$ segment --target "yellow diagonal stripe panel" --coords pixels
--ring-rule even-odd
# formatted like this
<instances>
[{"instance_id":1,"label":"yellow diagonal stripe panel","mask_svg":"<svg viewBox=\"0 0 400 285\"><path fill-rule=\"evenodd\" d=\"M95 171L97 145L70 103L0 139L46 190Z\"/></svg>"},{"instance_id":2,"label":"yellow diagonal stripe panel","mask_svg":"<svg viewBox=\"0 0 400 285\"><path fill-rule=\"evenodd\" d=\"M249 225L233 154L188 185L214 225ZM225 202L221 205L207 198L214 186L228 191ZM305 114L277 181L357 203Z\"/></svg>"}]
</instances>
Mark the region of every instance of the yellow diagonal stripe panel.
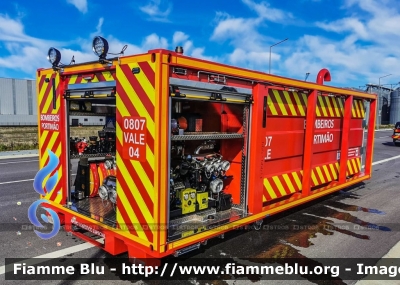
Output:
<instances>
[{"instance_id":1,"label":"yellow diagonal stripe panel","mask_svg":"<svg viewBox=\"0 0 400 285\"><path fill-rule=\"evenodd\" d=\"M325 174L328 180L327 182L332 181L331 177L329 173L329 171L327 167L327 165L323 165L322 167Z\"/></svg>"},{"instance_id":2,"label":"yellow diagonal stripe panel","mask_svg":"<svg viewBox=\"0 0 400 285\"><path fill-rule=\"evenodd\" d=\"M358 158L356 160L358 167L359 170L361 170L361 160L362 159Z\"/></svg>"},{"instance_id":3,"label":"yellow diagonal stripe panel","mask_svg":"<svg viewBox=\"0 0 400 285\"><path fill-rule=\"evenodd\" d=\"M350 174L353 174L353 171L351 166L351 162L349 161L347 161L347 167Z\"/></svg>"},{"instance_id":4,"label":"yellow diagonal stripe panel","mask_svg":"<svg viewBox=\"0 0 400 285\"><path fill-rule=\"evenodd\" d=\"M333 117L335 116L335 114L331 104L331 100L334 101L330 98L332 97L325 97L326 104L327 108L328 111L330 116Z\"/></svg>"},{"instance_id":5,"label":"yellow diagonal stripe panel","mask_svg":"<svg viewBox=\"0 0 400 285\"><path fill-rule=\"evenodd\" d=\"M322 112L325 117L328 116L326 109L326 106L325 106L323 98L322 97L324 96L318 96L318 101L319 101Z\"/></svg>"},{"instance_id":6,"label":"yellow diagonal stripe panel","mask_svg":"<svg viewBox=\"0 0 400 285\"><path fill-rule=\"evenodd\" d=\"M154 202L154 187L151 183L150 179L148 178L147 174L143 168L141 162L134 160L130 160L131 163L138 175L140 177L143 184L146 189L147 192L152 201Z\"/></svg>"},{"instance_id":7,"label":"yellow diagonal stripe panel","mask_svg":"<svg viewBox=\"0 0 400 285\"><path fill-rule=\"evenodd\" d=\"M135 183L127 170L125 165L121 159L119 162L119 166L118 171L121 171L123 177L124 177L126 184L130 186L130 190L140 209L140 210L144 217L146 221L149 225L152 225L154 221L153 217L148 209L144 200ZM124 208L127 209L127 207ZM154 231L154 229L151 230Z\"/></svg>"},{"instance_id":8,"label":"yellow diagonal stripe panel","mask_svg":"<svg viewBox=\"0 0 400 285\"><path fill-rule=\"evenodd\" d=\"M340 118L341 114L340 110L338 106L337 100L335 97L332 101L334 108L335 113L338 118L339 116Z\"/></svg>"},{"instance_id":9,"label":"yellow diagonal stripe panel","mask_svg":"<svg viewBox=\"0 0 400 285\"><path fill-rule=\"evenodd\" d=\"M284 180L290 191L292 193L296 192L296 190L295 190L289 177L287 174L283 174L283 176Z\"/></svg>"},{"instance_id":10,"label":"yellow diagonal stripe panel","mask_svg":"<svg viewBox=\"0 0 400 285\"><path fill-rule=\"evenodd\" d=\"M361 117L360 108L358 102L360 101L356 100L355 99L355 104L356 114L359 119Z\"/></svg>"},{"instance_id":11,"label":"yellow diagonal stripe panel","mask_svg":"<svg viewBox=\"0 0 400 285\"><path fill-rule=\"evenodd\" d=\"M269 182L267 178L264 178L264 185L271 198L272 199L278 198L277 197L277 196L274 191Z\"/></svg>"},{"instance_id":12,"label":"yellow diagonal stripe panel","mask_svg":"<svg viewBox=\"0 0 400 285\"><path fill-rule=\"evenodd\" d=\"M113 77L111 72L107 71L106 72L102 72L103 75L106 81L113 81L115 80L114 77Z\"/></svg>"},{"instance_id":13,"label":"yellow diagonal stripe panel","mask_svg":"<svg viewBox=\"0 0 400 285\"><path fill-rule=\"evenodd\" d=\"M302 183L297 173L295 172L292 173L293 176L298 189L301 190L302 188Z\"/></svg>"},{"instance_id":14,"label":"yellow diagonal stripe panel","mask_svg":"<svg viewBox=\"0 0 400 285\"><path fill-rule=\"evenodd\" d=\"M301 116L305 116L305 111L303 106L300 100L299 96L301 96L301 93L300 95L296 92L294 92L294 96L296 103L297 106L299 110Z\"/></svg>"},{"instance_id":15,"label":"yellow diagonal stripe panel","mask_svg":"<svg viewBox=\"0 0 400 285\"><path fill-rule=\"evenodd\" d=\"M128 214L130 221L134 226L138 237L144 240L148 241L147 237L137 217L129 203L124 191L119 191L118 194L123 205L122 206ZM124 171L122 171L124 178L130 174ZM120 225L125 224L125 222L121 217ZM120 171L120 169L117 170Z\"/></svg>"},{"instance_id":16,"label":"yellow diagonal stripe panel","mask_svg":"<svg viewBox=\"0 0 400 285\"><path fill-rule=\"evenodd\" d=\"M122 87L129 96L137 111L139 115L139 116L144 117L146 118L146 122L148 131L149 131L153 138L155 138L155 124L153 120L147 111L142 102L136 93L132 86L126 78L126 77L120 74L119 75L118 80L119 80L122 86ZM122 71L121 72L123 75Z\"/></svg>"},{"instance_id":17,"label":"yellow diagonal stripe panel","mask_svg":"<svg viewBox=\"0 0 400 285\"><path fill-rule=\"evenodd\" d=\"M283 196L287 195L285 190L278 177L277 176L273 176L272 178L276 185L281 195Z\"/></svg>"},{"instance_id":18,"label":"yellow diagonal stripe panel","mask_svg":"<svg viewBox=\"0 0 400 285\"><path fill-rule=\"evenodd\" d=\"M340 107L341 116L345 115L344 114L344 112L343 103L341 99L338 99L339 109Z\"/></svg>"},{"instance_id":19,"label":"yellow diagonal stripe panel","mask_svg":"<svg viewBox=\"0 0 400 285\"><path fill-rule=\"evenodd\" d=\"M314 170L312 170L311 173L311 177L313 182L315 186L318 185L319 185L318 180L316 178Z\"/></svg>"},{"instance_id":20,"label":"yellow diagonal stripe panel","mask_svg":"<svg viewBox=\"0 0 400 285\"><path fill-rule=\"evenodd\" d=\"M324 182L325 184L325 179L323 173L321 171L320 167L316 167L316 171L318 175L318 176L323 184Z\"/></svg>"},{"instance_id":21,"label":"yellow diagonal stripe panel","mask_svg":"<svg viewBox=\"0 0 400 285\"><path fill-rule=\"evenodd\" d=\"M141 72L135 75L139 82L142 87L147 95L149 99L152 103L154 106L155 102L155 93L154 88L147 77L144 72ZM139 64L137 63L133 63L129 65L130 69L131 69L135 67L139 67ZM154 63L148 62L150 66L153 70L154 72Z\"/></svg>"},{"instance_id":22,"label":"yellow diagonal stripe panel","mask_svg":"<svg viewBox=\"0 0 400 285\"><path fill-rule=\"evenodd\" d=\"M284 115L288 115L288 114L285 107L280 95L278 91L279 90L273 90L273 95L282 114Z\"/></svg>"},{"instance_id":23,"label":"yellow diagonal stripe panel","mask_svg":"<svg viewBox=\"0 0 400 285\"><path fill-rule=\"evenodd\" d=\"M75 84L78 76L76 75L72 75L69 80L69 84Z\"/></svg>"},{"instance_id":24,"label":"yellow diagonal stripe panel","mask_svg":"<svg viewBox=\"0 0 400 285\"><path fill-rule=\"evenodd\" d=\"M268 96L267 100L267 104L270 110L272 115L278 115L277 111L273 102L272 101L271 96Z\"/></svg>"},{"instance_id":25,"label":"yellow diagonal stripe panel","mask_svg":"<svg viewBox=\"0 0 400 285\"><path fill-rule=\"evenodd\" d=\"M297 114L297 113L293 105L293 103L287 91L283 91L283 93L287 103L290 110L291 114L292 115L296 116Z\"/></svg>"},{"instance_id":26,"label":"yellow diagonal stripe panel","mask_svg":"<svg viewBox=\"0 0 400 285\"><path fill-rule=\"evenodd\" d=\"M357 173L359 170L357 165L355 159L352 159L351 162L353 166L354 172L355 173Z\"/></svg>"},{"instance_id":27,"label":"yellow diagonal stripe panel","mask_svg":"<svg viewBox=\"0 0 400 285\"><path fill-rule=\"evenodd\" d=\"M316 106L315 107L316 115L317 117L321 117L322 115L321 111L319 111L323 108Z\"/></svg>"},{"instance_id":28,"label":"yellow diagonal stripe panel","mask_svg":"<svg viewBox=\"0 0 400 285\"><path fill-rule=\"evenodd\" d=\"M330 169L332 173L334 180L337 180L338 176L337 178L337 171L334 167L334 164L329 164Z\"/></svg>"}]
</instances>

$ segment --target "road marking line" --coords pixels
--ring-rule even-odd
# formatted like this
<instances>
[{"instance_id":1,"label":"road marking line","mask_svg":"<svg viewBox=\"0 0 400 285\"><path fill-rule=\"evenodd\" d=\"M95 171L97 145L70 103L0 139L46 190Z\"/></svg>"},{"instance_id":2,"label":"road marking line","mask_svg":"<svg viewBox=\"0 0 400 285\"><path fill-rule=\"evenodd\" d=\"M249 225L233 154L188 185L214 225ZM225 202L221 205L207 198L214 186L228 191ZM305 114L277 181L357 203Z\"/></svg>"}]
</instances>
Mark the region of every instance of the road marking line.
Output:
<instances>
[{"instance_id":1,"label":"road marking line","mask_svg":"<svg viewBox=\"0 0 400 285\"><path fill-rule=\"evenodd\" d=\"M32 181L35 179L28 179L24 180L11 181L5 182L0 182L0 185L7 184L17 183L22 182Z\"/></svg>"},{"instance_id":2,"label":"road marking line","mask_svg":"<svg viewBox=\"0 0 400 285\"><path fill-rule=\"evenodd\" d=\"M19 161L9 162L4 163L0 163L0 165L7 164L13 164L27 162L37 162L40 160L23 160Z\"/></svg>"},{"instance_id":3,"label":"road marking line","mask_svg":"<svg viewBox=\"0 0 400 285\"><path fill-rule=\"evenodd\" d=\"M92 244L85 242L85 243L73 246L63 249L45 254L31 258L21 261L21 263L24 262L26 263L29 259L29 265L33 265L38 263L42 261L38 260L39 261L34 261L31 259L42 258L58 258L66 255L71 254L88 249L96 246ZM0 267L0 275L5 274L6 270L5 269L5 265L1 266ZM95 240L98 242L103 242L103 238L102 238ZM11 271L14 269L10 268L7 272Z\"/></svg>"},{"instance_id":4,"label":"road marking line","mask_svg":"<svg viewBox=\"0 0 400 285\"><path fill-rule=\"evenodd\" d=\"M0 185L7 184L17 183L22 182L32 181L35 179L28 179L24 180L11 181L5 182L0 182ZM71 176L75 176L77 174L71 174Z\"/></svg>"},{"instance_id":5,"label":"road marking line","mask_svg":"<svg viewBox=\"0 0 400 285\"><path fill-rule=\"evenodd\" d=\"M386 162L392 160L400 158L400 155L399 155L397 156L396 156L389 158L378 161L372 163L372 165L374 165Z\"/></svg>"}]
</instances>

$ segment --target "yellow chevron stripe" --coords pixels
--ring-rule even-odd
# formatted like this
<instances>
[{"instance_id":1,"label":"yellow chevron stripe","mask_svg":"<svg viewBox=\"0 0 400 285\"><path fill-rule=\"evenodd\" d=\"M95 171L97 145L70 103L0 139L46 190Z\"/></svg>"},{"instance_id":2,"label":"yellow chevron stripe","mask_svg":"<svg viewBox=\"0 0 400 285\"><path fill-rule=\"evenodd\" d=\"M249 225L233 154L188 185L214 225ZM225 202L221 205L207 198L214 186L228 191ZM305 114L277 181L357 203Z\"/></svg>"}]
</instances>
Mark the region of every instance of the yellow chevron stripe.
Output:
<instances>
[{"instance_id":1,"label":"yellow chevron stripe","mask_svg":"<svg viewBox=\"0 0 400 285\"><path fill-rule=\"evenodd\" d=\"M339 98L338 100L338 104L340 109L341 116L344 116L344 112L343 103L342 99Z\"/></svg>"},{"instance_id":2,"label":"yellow chevron stripe","mask_svg":"<svg viewBox=\"0 0 400 285\"><path fill-rule=\"evenodd\" d=\"M305 107L309 106L308 105L308 98L306 94L304 93L300 93L300 94L303 98L303 102L305 102Z\"/></svg>"},{"instance_id":3,"label":"yellow chevron stripe","mask_svg":"<svg viewBox=\"0 0 400 285\"><path fill-rule=\"evenodd\" d=\"M354 158L353 160L352 158L351 162L353 166L354 172L355 173L359 172L358 167Z\"/></svg>"},{"instance_id":4,"label":"yellow chevron stripe","mask_svg":"<svg viewBox=\"0 0 400 285\"><path fill-rule=\"evenodd\" d=\"M314 184L314 186L315 186L319 185L318 180L316 178L314 170L312 170L311 173L311 177Z\"/></svg>"},{"instance_id":5,"label":"yellow chevron stripe","mask_svg":"<svg viewBox=\"0 0 400 285\"><path fill-rule=\"evenodd\" d=\"M365 116L364 101L360 100L359 103L360 105L362 118L366 117Z\"/></svg>"},{"instance_id":6,"label":"yellow chevron stripe","mask_svg":"<svg viewBox=\"0 0 400 285\"><path fill-rule=\"evenodd\" d=\"M330 97L325 97L327 108L331 117L334 117L335 115L335 114L330 101L333 99Z\"/></svg>"},{"instance_id":7,"label":"yellow chevron stripe","mask_svg":"<svg viewBox=\"0 0 400 285\"><path fill-rule=\"evenodd\" d=\"M358 101L357 99L355 104L357 117L360 118L361 116L360 108L359 103L359 99Z\"/></svg>"},{"instance_id":8,"label":"yellow chevron stripe","mask_svg":"<svg viewBox=\"0 0 400 285\"><path fill-rule=\"evenodd\" d=\"M112 72L108 71L103 71L102 73L106 81L113 81L115 80L113 76L112 77Z\"/></svg>"},{"instance_id":9,"label":"yellow chevron stripe","mask_svg":"<svg viewBox=\"0 0 400 285\"><path fill-rule=\"evenodd\" d=\"M358 158L356 160L359 171L361 171L361 160L362 159Z\"/></svg>"},{"instance_id":10,"label":"yellow chevron stripe","mask_svg":"<svg viewBox=\"0 0 400 285\"><path fill-rule=\"evenodd\" d=\"M320 110L323 108L318 107L318 104L315 108L316 114L317 117L321 117L322 116Z\"/></svg>"},{"instance_id":11,"label":"yellow chevron stripe","mask_svg":"<svg viewBox=\"0 0 400 285\"><path fill-rule=\"evenodd\" d=\"M289 174L284 174L282 175L285 182L288 187L290 192L292 193L296 192L296 191L293 186L288 175Z\"/></svg>"},{"instance_id":12,"label":"yellow chevron stripe","mask_svg":"<svg viewBox=\"0 0 400 285\"><path fill-rule=\"evenodd\" d=\"M40 149L42 148L45 141L46 141L48 134L49 136L49 132L48 130L44 130L42 134L39 139ZM45 162L41 159L40 162L41 164ZM40 165L40 167L42 167L45 165Z\"/></svg>"},{"instance_id":13,"label":"yellow chevron stripe","mask_svg":"<svg viewBox=\"0 0 400 285\"><path fill-rule=\"evenodd\" d=\"M131 163L138 175L140 177L143 184L146 189L148 194L153 202L154 202L154 187L151 182L142 166L141 162L134 160L130 160ZM149 165L153 168L155 166L151 165Z\"/></svg>"},{"instance_id":14,"label":"yellow chevron stripe","mask_svg":"<svg viewBox=\"0 0 400 285\"><path fill-rule=\"evenodd\" d=\"M142 87L153 105L155 104L155 92L154 88L151 84L144 72L141 72L135 75L139 82ZM133 70L131 69L135 67L139 67L139 63L134 63L129 65L130 69ZM154 63L148 62L153 71L154 71Z\"/></svg>"},{"instance_id":15,"label":"yellow chevron stripe","mask_svg":"<svg viewBox=\"0 0 400 285\"><path fill-rule=\"evenodd\" d=\"M337 178L337 171L334 167L334 164L329 164L330 169L332 173L334 180L337 180L338 176Z\"/></svg>"},{"instance_id":16,"label":"yellow chevron stripe","mask_svg":"<svg viewBox=\"0 0 400 285\"><path fill-rule=\"evenodd\" d=\"M60 204L63 197L63 192L62 194L63 188L62 186L59 191L60 191L60 194L57 195L54 201L59 204ZM64 142L61 142L58 147L55 153L58 156L56 157L61 157L62 150L62 146ZM58 179L56 185L57 185L62 178L63 176L62 165L61 163L59 170Z\"/></svg>"},{"instance_id":17,"label":"yellow chevron stripe","mask_svg":"<svg viewBox=\"0 0 400 285\"><path fill-rule=\"evenodd\" d=\"M262 194L263 199L263 203L267 201L266 197L263 195Z\"/></svg>"},{"instance_id":18,"label":"yellow chevron stripe","mask_svg":"<svg viewBox=\"0 0 400 285\"><path fill-rule=\"evenodd\" d=\"M153 202L154 202L154 187L151 183L151 182L142 166L141 162L133 160L130 161L130 162L134 168L144 185L148 194ZM154 155L151 151L147 144L146 145L146 156L147 160L149 163L151 168L154 170ZM123 145L122 130L121 132L117 131L117 138L121 144L122 145ZM121 130L118 123L117 125L117 129Z\"/></svg>"},{"instance_id":19,"label":"yellow chevron stripe","mask_svg":"<svg viewBox=\"0 0 400 285\"><path fill-rule=\"evenodd\" d=\"M336 117L340 117L341 115L340 116L340 111L337 103L337 99L335 98L333 98L332 102L333 104Z\"/></svg>"},{"instance_id":20,"label":"yellow chevron stripe","mask_svg":"<svg viewBox=\"0 0 400 285\"><path fill-rule=\"evenodd\" d=\"M273 102L272 103L271 95L267 97L267 104L270 110L272 115L278 115L277 110L276 111L275 106Z\"/></svg>"},{"instance_id":21,"label":"yellow chevron stripe","mask_svg":"<svg viewBox=\"0 0 400 285\"><path fill-rule=\"evenodd\" d=\"M139 238L144 239L142 240L148 241L147 237L140 223L127 198L124 191L119 191L118 193L122 205L118 205L118 207L123 207L127 213L128 216L130 221L134 227ZM123 220L122 216L117 215L118 221L120 225L125 225L126 222ZM123 172L123 176L126 177L130 174L128 173ZM121 171L119 167L117 171ZM119 162L123 160L118 160Z\"/></svg>"},{"instance_id":22,"label":"yellow chevron stripe","mask_svg":"<svg viewBox=\"0 0 400 285\"><path fill-rule=\"evenodd\" d=\"M43 107L43 110L40 110L41 113L47 113L49 110L50 105L52 101L52 97L51 90L50 91L49 97L48 95L47 98ZM58 84L58 75L56 78L56 84L55 88L57 88ZM46 92L43 92L42 97L42 101L44 98L44 93ZM46 76L46 78L51 78L51 76ZM42 88L43 91L47 90L45 89L47 88ZM48 84L50 84L49 82Z\"/></svg>"},{"instance_id":23,"label":"yellow chevron stripe","mask_svg":"<svg viewBox=\"0 0 400 285\"><path fill-rule=\"evenodd\" d=\"M298 190L301 190L302 188L302 183L297 173L298 172L293 172L292 174L293 176Z\"/></svg>"},{"instance_id":24,"label":"yellow chevron stripe","mask_svg":"<svg viewBox=\"0 0 400 285\"><path fill-rule=\"evenodd\" d=\"M277 196L270 184L267 178L264 178L264 186L267 190L267 191L269 194L272 200L273 199L277 198Z\"/></svg>"},{"instance_id":25,"label":"yellow chevron stripe","mask_svg":"<svg viewBox=\"0 0 400 285\"><path fill-rule=\"evenodd\" d=\"M59 137L59 132L53 132L50 139L49 144L48 143L49 149L50 149L53 144L54 146L55 140L56 142L58 135ZM48 151L46 150L41 158L40 162L42 163L41 167L44 167L44 164L47 160L49 158ZM49 176L50 178L50 173L49 173L42 182L42 187L45 187L45 185L48 179Z\"/></svg>"},{"instance_id":26,"label":"yellow chevron stripe","mask_svg":"<svg viewBox=\"0 0 400 285\"><path fill-rule=\"evenodd\" d=\"M325 179L322 172L321 173L321 169L320 167L316 167L316 171L323 185L324 182L325 184Z\"/></svg>"},{"instance_id":27,"label":"yellow chevron stripe","mask_svg":"<svg viewBox=\"0 0 400 285\"><path fill-rule=\"evenodd\" d=\"M322 167L324 172L327 177L328 181L326 182L332 181L331 177L329 173L329 171L327 167L327 165L323 165Z\"/></svg>"},{"instance_id":28,"label":"yellow chevron stripe","mask_svg":"<svg viewBox=\"0 0 400 285\"><path fill-rule=\"evenodd\" d=\"M351 162L349 161L347 161L347 167L350 174L353 174L353 170L351 164Z\"/></svg>"},{"instance_id":29,"label":"yellow chevron stripe","mask_svg":"<svg viewBox=\"0 0 400 285\"><path fill-rule=\"evenodd\" d=\"M70 77L69 84L75 84L78 77L77 75L73 75Z\"/></svg>"},{"instance_id":30,"label":"yellow chevron stripe","mask_svg":"<svg viewBox=\"0 0 400 285\"><path fill-rule=\"evenodd\" d=\"M364 116L364 109L363 102L364 101L360 100L358 102L360 114L360 117L363 118Z\"/></svg>"},{"instance_id":31,"label":"yellow chevron stripe","mask_svg":"<svg viewBox=\"0 0 400 285\"><path fill-rule=\"evenodd\" d=\"M141 194L132 178L127 169L124 163L124 160L119 160L119 166L118 171L120 171L122 176L125 180L126 184L130 186L130 190L140 209L140 210L148 224L151 225L154 223L154 219L149 210ZM125 202L124 205L125 210L131 209L132 213L134 211L133 210L129 204L127 198L123 199L123 197L119 197ZM150 227L153 233L154 235L154 227Z\"/></svg>"},{"instance_id":32,"label":"yellow chevron stripe","mask_svg":"<svg viewBox=\"0 0 400 285\"><path fill-rule=\"evenodd\" d=\"M273 176L272 178L276 185L281 195L283 196L287 195L285 190L278 177L279 176Z\"/></svg>"},{"instance_id":33,"label":"yellow chevron stripe","mask_svg":"<svg viewBox=\"0 0 400 285\"><path fill-rule=\"evenodd\" d=\"M279 90L273 90L273 95L277 103L279 108L280 108L282 114L286 116L288 115L288 114L282 100L280 95L278 91Z\"/></svg>"},{"instance_id":34,"label":"yellow chevron stripe","mask_svg":"<svg viewBox=\"0 0 400 285\"><path fill-rule=\"evenodd\" d=\"M139 115L139 116L144 117L146 118L146 122L147 128L152 137L155 138L155 124L153 120L147 111L139 97L136 93L132 86L124 75L122 71L117 66L117 75L118 79L121 84L122 87L129 96L137 111ZM129 112L126 116L130 116ZM119 107L122 105L124 104L120 104Z\"/></svg>"},{"instance_id":35,"label":"yellow chevron stripe","mask_svg":"<svg viewBox=\"0 0 400 285\"><path fill-rule=\"evenodd\" d=\"M322 97L324 96L318 96L318 100L320 104L321 109L324 116L327 117L328 115L326 110L326 106L325 106L323 98Z\"/></svg>"},{"instance_id":36,"label":"yellow chevron stripe","mask_svg":"<svg viewBox=\"0 0 400 285\"><path fill-rule=\"evenodd\" d=\"M356 101L353 101L352 110L352 117L357 117L356 111L355 108L356 110L355 102Z\"/></svg>"},{"instance_id":37,"label":"yellow chevron stripe","mask_svg":"<svg viewBox=\"0 0 400 285\"><path fill-rule=\"evenodd\" d=\"M291 113L291 115L296 116L297 116L297 113L293 105L293 103L287 91L283 91L283 93Z\"/></svg>"},{"instance_id":38,"label":"yellow chevron stripe","mask_svg":"<svg viewBox=\"0 0 400 285\"><path fill-rule=\"evenodd\" d=\"M299 98L300 95L296 92L293 92L297 107L298 107L299 111L301 116L305 116L305 111L303 106Z\"/></svg>"}]
</instances>

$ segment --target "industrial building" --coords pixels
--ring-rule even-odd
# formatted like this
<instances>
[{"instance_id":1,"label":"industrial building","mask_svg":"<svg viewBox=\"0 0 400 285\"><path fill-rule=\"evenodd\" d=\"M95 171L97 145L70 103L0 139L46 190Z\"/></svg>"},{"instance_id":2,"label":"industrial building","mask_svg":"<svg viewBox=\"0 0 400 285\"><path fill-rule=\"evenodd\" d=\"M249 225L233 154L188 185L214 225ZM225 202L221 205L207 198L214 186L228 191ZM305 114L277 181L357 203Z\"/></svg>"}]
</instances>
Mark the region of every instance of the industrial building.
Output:
<instances>
[{"instance_id":1,"label":"industrial building","mask_svg":"<svg viewBox=\"0 0 400 285\"><path fill-rule=\"evenodd\" d=\"M20 79L0 78L0 126L37 126L38 120L37 96L36 91L36 80ZM70 116L70 125L106 125L106 118L103 116Z\"/></svg>"},{"instance_id":2,"label":"industrial building","mask_svg":"<svg viewBox=\"0 0 400 285\"><path fill-rule=\"evenodd\" d=\"M377 124L382 125L394 124L400 121L400 87L394 88L397 84L390 84L390 88L386 87L382 85L374 84L366 84L366 92L370 93L374 93L378 95L378 105ZM367 104L367 108L369 107Z\"/></svg>"},{"instance_id":3,"label":"industrial building","mask_svg":"<svg viewBox=\"0 0 400 285\"><path fill-rule=\"evenodd\" d=\"M36 126L38 121L37 107L36 80L21 79L0 78L0 126ZM378 109L377 124L381 125L394 124L400 120L400 87L394 90L393 85L389 88L382 85L372 84L367 84L365 92L378 94ZM100 116L70 116L70 125L104 125L107 118ZM369 112L369 105L366 103L367 115Z\"/></svg>"}]
</instances>

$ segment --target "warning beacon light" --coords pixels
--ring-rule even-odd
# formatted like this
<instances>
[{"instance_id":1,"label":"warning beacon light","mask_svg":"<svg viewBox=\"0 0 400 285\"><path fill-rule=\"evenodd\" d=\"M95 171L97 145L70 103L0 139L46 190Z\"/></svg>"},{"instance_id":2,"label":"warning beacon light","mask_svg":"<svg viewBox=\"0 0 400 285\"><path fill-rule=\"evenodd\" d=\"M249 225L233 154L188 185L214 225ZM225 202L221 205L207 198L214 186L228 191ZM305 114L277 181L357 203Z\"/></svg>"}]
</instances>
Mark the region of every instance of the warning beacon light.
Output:
<instances>
[{"instance_id":1,"label":"warning beacon light","mask_svg":"<svg viewBox=\"0 0 400 285\"><path fill-rule=\"evenodd\" d=\"M61 54L60 51L53 47L52 47L48 50L48 54L47 58L48 60L52 65L53 67L57 67L60 62L61 58Z\"/></svg>"},{"instance_id":2,"label":"warning beacon light","mask_svg":"<svg viewBox=\"0 0 400 285\"><path fill-rule=\"evenodd\" d=\"M107 55L109 47L108 44L107 40L99 36L96 36L93 40L92 47L95 54L101 59L105 59Z\"/></svg>"}]
</instances>

